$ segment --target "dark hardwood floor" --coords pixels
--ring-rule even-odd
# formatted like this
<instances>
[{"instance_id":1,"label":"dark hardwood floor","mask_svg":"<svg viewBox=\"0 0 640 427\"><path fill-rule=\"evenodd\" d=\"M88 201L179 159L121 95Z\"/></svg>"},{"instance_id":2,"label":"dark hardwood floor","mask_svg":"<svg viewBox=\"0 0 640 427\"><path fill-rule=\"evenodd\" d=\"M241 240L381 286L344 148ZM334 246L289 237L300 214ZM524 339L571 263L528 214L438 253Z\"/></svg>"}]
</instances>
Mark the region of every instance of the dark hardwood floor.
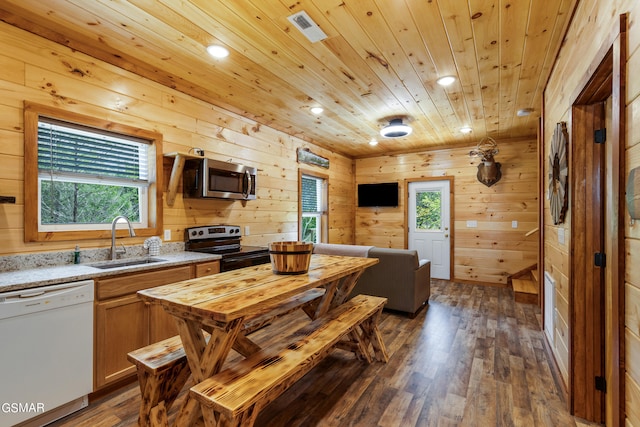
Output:
<instances>
[{"instance_id":1,"label":"dark hardwood floor","mask_svg":"<svg viewBox=\"0 0 640 427\"><path fill-rule=\"evenodd\" d=\"M351 354L337 350L300 381L260 413L257 426L370 426L393 427L420 426L587 426L594 425L569 415L561 383L545 345L539 322L540 312L537 306L515 303L510 288L472 285L433 280L429 306L413 319L394 313L383 313L381 327L390 357L389 364L375 362L369 366L359 362ZM92 403L88 408L51 425L60 426L131 426L136 424L139 401L139 391L135 383ZM273 341L295 322L295 317L286 317L251 336L259 343Z\"/></svg>"}]
</instances>

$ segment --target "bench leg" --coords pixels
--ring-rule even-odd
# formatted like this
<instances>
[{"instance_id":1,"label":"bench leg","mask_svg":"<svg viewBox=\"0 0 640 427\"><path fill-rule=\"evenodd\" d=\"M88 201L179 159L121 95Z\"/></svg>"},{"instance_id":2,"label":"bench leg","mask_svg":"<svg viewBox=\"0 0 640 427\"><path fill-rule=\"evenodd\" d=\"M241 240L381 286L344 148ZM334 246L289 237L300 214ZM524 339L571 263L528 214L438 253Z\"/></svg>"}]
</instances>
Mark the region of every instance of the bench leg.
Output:
<instances>
[{"instance_id":1,"label":"bench leg","mask_svg":"<svg viewBox=\"0 0 640 427\"><path fill-rule=\"evenodd\" d=\"M153 376L141 368L138 371L138 376L141 392L141 403L138 422L140 427L156 426L160 425L164 426L169 425L165 415L170 408L187 381L190 375L190 370L188 364L186 362L179 364L157 376Z\"/></svg>"},{"instance_id":2,"label":"bench leg","mask_svg":"<svg viewBox=\"0 0 640 427\"><path fill-rule=\"evenodd\" d=\"M379 311L366 320L357 328L348 334L348 340L338 343L338 347L355 354L358 359L367 361L367 363L373 362L370 352L370 347L372 347L376 360L382 362L388 362L388 356L385 345L378 327L378 321L382 311Z\"/></svg>"},{"instance_id":3,"label":"bench leg","mask_svg":"<svg viewBox=\"0 0 640 427\"><path fill-rule=\"evenodd\" d=\"M189 392L185 397L185 401L182 406L176 418L175 424L177 427L190 426L194 425L195 421L200 417L201 413L200 406L197 400L196 400L190 396ZM205 426L206 424L206 417L205 419ZM211 425L215 425L215 423Z\"/></svg>"},{"instance_id":4,"label":"bench leg","mask_svg":"<svg viewBox=\"0 0 640 427\"><path fill-rule=\"evenodd\" d=\"M367 339L372 345L377 361L388 363L389 357L381 333L378 327L378 323L382 312L382 309L367 320L361 325Z\"/></svg>"},{"instance_id":5,"label":"bench leg","mask_svg":"<svg viewBox=\"0 0 640 427\"><path fill-rule=\"evenodd\" d=\"M354 347L353 351L358 359L365 360L369 365L372 361L372 359L369 350L369 342L365 334L358 329L360 328L357 328L349 333L349 337L351 342Z\"/></svg>"},{"instance_id":6,"label":"bench leg","mask_svg":"<svg viewBox=\"0 0 640 427\"><path fill-rule=\"evenodd\" d=\"M152 408L149 417L149 425L152 427L168 427L168 420L167 409L163 401L157 405Z\"/></svg>"}]
</instances>

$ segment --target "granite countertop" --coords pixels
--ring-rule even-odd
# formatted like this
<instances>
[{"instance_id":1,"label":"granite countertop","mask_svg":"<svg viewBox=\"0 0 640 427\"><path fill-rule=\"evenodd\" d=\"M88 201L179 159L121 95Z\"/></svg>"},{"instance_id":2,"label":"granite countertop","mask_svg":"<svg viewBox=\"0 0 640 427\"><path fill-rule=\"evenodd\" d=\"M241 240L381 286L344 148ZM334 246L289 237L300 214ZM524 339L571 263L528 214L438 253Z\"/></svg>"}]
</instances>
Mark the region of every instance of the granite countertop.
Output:
<instances>
[{"instance_id":1,"label":"granite countertop","mask_svg":"<svg viewBox=\"0 0 640 427\"><path fill-rule=\"evenodd\" d=\"M162 260L157 262L106 269L101 269L90 265L95 264L106 264L110 261L104 261L81 264L70 264L58 266L32 268L5 272L0 272L0 293L5 292L32 288L89 279L103 278L120 274L156 269L216 260L222 256L202 253L184 251L167 254L162 254L152 257ZM144 257L119 259L119 262L142 258Z\"/></svg>"}]
</instances>

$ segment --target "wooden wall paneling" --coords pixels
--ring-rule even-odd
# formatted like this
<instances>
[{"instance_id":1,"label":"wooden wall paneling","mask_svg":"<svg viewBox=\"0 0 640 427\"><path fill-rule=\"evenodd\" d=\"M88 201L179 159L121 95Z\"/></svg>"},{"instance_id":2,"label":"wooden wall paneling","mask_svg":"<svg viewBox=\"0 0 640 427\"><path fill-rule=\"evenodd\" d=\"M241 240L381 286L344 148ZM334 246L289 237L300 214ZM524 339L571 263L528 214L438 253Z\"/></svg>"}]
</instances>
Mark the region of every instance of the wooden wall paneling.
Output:
<instances>
[{"instance_id":1,"label":"wooden wall paneling","mask_svg":"<svg viewBox=\"0 0 640 427\"><path fill-rule=\"evenodd\" d=\"M625 152L627 133L627 121L629 34L629 15L623 12L620 16L620 32L613 45L612 93L609 99L611 103L610 115L607 125L611 130L611 144L607 145L606 184L607 194L606 198L605 235L607 250L611 255L613 265L606 272L605 288L606 322L604 342L610 362L605 358L605 376L610 389L605 398L605 422L610 425L622 425L625 421L625 404L624 398L626 355L625 324L624 308L625 304L625 293L623 288L626 259L624 248L625 199L626 177L626 166Z\"/></svg>"},{"instance_id":2,"label":"wooden wall paneling","mask_svg":"<svg viewBox=\"0 0 640 427\"><path fill-rule=\"evenodd\" d=\"M640 425L640 384L627 375L625 378L625 392L626 400L625 404L626 412L626 426L634 427Z\"/></svg>"},{"instance_id":3,"label":"wooden wall paneling","mask_svg":"<svg viewBox=\"0 0 640 427\"><path fill-rule=\"evenodd\" d=\"M631 356L640 352L640 336L634 333L629 330L626 330L625 339L625 346L627 353L627 355ZM640 383L640 372L635 365L626 370L626 374L631 378L637 383Z\"/></svg>"},{"instance_id":4,"label":"wooden wall paneling","mask_svg":"<svg viewBox=\"0 0 640 427\"><path fill-rule=\"evenodd\" d=\"M502 163L503 179L491 188L486 187L477 181L477 161L469 157L470 147L359 159L355 159L357 183L392 181L400 181L403 190L400 205L397 209L356 208L356 244L373 244L394 247L406 247L406 192L404 181L453 178L453 192L454 220L452 228L456 234L454 239L452 264L455 280L501 284L506 284L508 275L519 271L536 263L537 245L533 237L524 237L526 233L537 226L537 176L536 139L498 142L500 152L496 159ZM472 252L480 247L487 248L480 259ZM477 228L467 228L467 220L477 220ZM518 229L511 228L514 220L518 221ZM460 254L469 253L469 257Z\"/></svg>"},{"instance_id":5,"label":"wooden wall paneling","mask_svg":"<svg viewBox=\"0 0 640 427\"><path fill-rule=\"evenodd\" d=\"M575 303L584 307L571 306L572 313L586 312L585 330L572 331L571 340L573 345L580 346L583 342L587 348L605 349L610 360L605 360L603 352L594 350L591 357L582 360L572 350L572 361L575 356L578 363L570 365L581 367L571 375L580 378L573 382L579 388L572 390L572 404L575 412L591 420L619 424L623 423L625 410L620 397L623 393L624 340L621 334L623 322L619 310L624 304L624 295L618 291L619 271L624 270L625 260L621 255L622 233L620 224L624 222L620 207L624 177L621 173L624 163L621 148L625 143L625 115L626 31L627 23L626 16L622 15L619 22L596 54L590 71L581 79L573 93L578 93L576 103L591 104L583 109L589 113L593 110L594 124L593 129L608 128L606 148L608 152L605 171L604 146L586 143L586 162L572 164L578 175L587 181L587 193L584 205L573 205L573 212L584 210L586 231L587 257L595 252L605 253L604 241L605 231L608 237L608 269L594 268L586 256L583 261L576 257L572 240L572 272L584 269L587 278L585 299L577 298ZM594 375L607 378L609 391L605 402L601 392L588 388L584 401L581 381L589 382ZM609 124L605 123L600 105L610 95L612 102L608 103ZM587 114L583 123L574 123L573 128L584 126L591 130ZM571 281L574 292L581 282ZM602 313L605 317L594 316L593 312Z\"/></svg>"},{"instance_id":6,"label":"wooden wall paneling","mask_svg":"<svg viewBox=\"0 0 640 427\"><path fill-rule=\"evenodd\" d=\"M554 354L563 378L564 385L568 388L568 383L565 379L569 377L569 329L568 322L564 319L560 317L555 317L555 337L554 341L555 345L555 350Z\"/></svg>"},{"instance_id":7,"label":"wooden wall paneling","mask_svg":"<svg viewBox=\"0 0 640 427\"><path fill-rule=\"evenodd\" d=\"M625 322L626 326L625 333L625 361L631 362L626 364L626 370L624 379L626 394L626 404L628 421L628 425L635 426L640 424L640 387L640 364L633 363L640 353L640 278L640 274L635 267L633 275L625 284ZM640 241L628 239L627 246L632 241L636 248L640 248ZM630 250L627 250L627 258L631 254ZM627 274L631 273L628 268Z\"/></svg>"},{"instance_id":8,"label":"wooden wall paneling","mask_svg":"<svg viewBox=\"0 0 640 427\"><path fill-rule=\"evenodd\" d=\"M351 159L274 129L171 89L18 29L1 22L2 61L10 64L12 70L23 70L24 86L15 72L9 73L10 81L0 77L0 88L9 89L0 101L0 136L8 135L10 144L0 147L1 161L8 166L1 171L0 182L11 182L10 187L20 193L17 200L22 200L23 129L22 104L24 99L97 118L107 118L122 124L147 128L163 134L166 152L187 150L200 146L212 157L255 165L259 170L258 200L246 203L215 200L184 199L179 192L174 207L164 206L165 227L172 231L172 241L183 241L184 229L190 226L223 222L250 226L251 234L243 239L245 244L266 245L269 241L296 239L297 177L289 172L296 163L295 150L299 147L307 147L330 160L331 166L328 172L336 202L331 201L330 237L340 243L353 243L355 239L353 215L353 171ZM76 242L25 244L22 237L23 223L20 217L22 202L5 209L4 220L0 219L0 231L6 244L0 250L0 254L11 254L72 249ZM111 242L99 239L83 242L83 248L107 247ZM141 239L132 238L130 244L142 243ZM170 169L165 162L164 172Z\"/></svg>"},{"instance_id":9,"label":"wooden wall paneling","mask_svg":"<svg viewBox=\"0 0 640 427\"><path fill-rule=\"evenodd\" d=\"M606 50L614 43L618 33L620 14L628 12L629 22L635 22L640 12L640 3L628 0L621 0L610 2L587 0L579 3L569 29L546 88L545 97L545 131L545 137L549 137L556 121L566 120L566 114L576 94L584 85L587 79L597 67L592 59L602 53L601 45ZM635 57L640 43L640 30L630 24L628 31L629 48L623 49L630 54L629 60L625 66L620 67L622 84L626 83L630 84L618 97L621 108L626 108L626 125L622 114L620 141L626 140L627 148L639 140L640 130L637 117L638 82L624 76L625 71L631 76L638 71L639 60ZM629 418L625 419L625 411L628 415L635 410L629 402L638 400L624 397L625 391L629 392L630 388L622 384L628 376L621 374L619 388L614 384L610 384L614 389L607 395L612 395L619 391L619 397L607 397L607 412L617 412L621 415L619 419L607 417L607 425L639 425L631 422ZM625 224L624 234L627 240L631 238L637 239L640 234L629 221L627 216L620 219L618 226ZM557 245L554 227L545 227L545 252L553 245ZM629 271L632 265L637 265L640 255L627 253L625 257L618 257L625 262L624 271ZM633 366L640 365L640 357L632 355L621 366ZM625 171L640 164L637 160L631 161L627 150ZM616 303L612 295L613 310L620 306L621 302ZM556 261L545 253L545 260L551 262ZM554 270L554 265L547 264L547 270ZM577 237L570 234L568 244ZM562 256L568 260L569 252L563 252ZM548 221L547 208L545 203L545 221ZM615 345L616 337L607 338ZM548 153L547 142L544 149ZM624 294L617 299L623 300Z\"/></svg>"}]
</instances>

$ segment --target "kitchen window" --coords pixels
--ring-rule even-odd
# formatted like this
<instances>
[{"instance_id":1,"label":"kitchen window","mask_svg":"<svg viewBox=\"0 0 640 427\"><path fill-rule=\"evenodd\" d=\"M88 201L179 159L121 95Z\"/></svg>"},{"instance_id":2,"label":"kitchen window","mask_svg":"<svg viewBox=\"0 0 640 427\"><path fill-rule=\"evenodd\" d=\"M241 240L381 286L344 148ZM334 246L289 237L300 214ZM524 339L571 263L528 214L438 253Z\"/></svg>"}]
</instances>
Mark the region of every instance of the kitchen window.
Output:
<instances>
[{"instance_id":1,"label":"kitchen window","mask_svg":"<svg viewBox=\"0 0 640 427\"><path fill-rule=\"evenodd\" d=\"M326 176L300 171L299 176L299 237L301 241L316 243L327 242L328 228L327 210L328 194L328 177Z\"/></svg>"},{"instance_id":2,"label":"kitchen window","mask_svg":"<svg viewBox=\"0 0 640 427\"><path fill-rule=\"evenodd\" d=\"M162 199L157 187L157 178L161 175L162 162L156 153L161 152L161 138L158 134L28 103L25 107L25 209L25 241L59 240L110 237L111 220L119 215L127 216L140 236L160 234L161 225Z\"/></svg>"}]
</instances>

